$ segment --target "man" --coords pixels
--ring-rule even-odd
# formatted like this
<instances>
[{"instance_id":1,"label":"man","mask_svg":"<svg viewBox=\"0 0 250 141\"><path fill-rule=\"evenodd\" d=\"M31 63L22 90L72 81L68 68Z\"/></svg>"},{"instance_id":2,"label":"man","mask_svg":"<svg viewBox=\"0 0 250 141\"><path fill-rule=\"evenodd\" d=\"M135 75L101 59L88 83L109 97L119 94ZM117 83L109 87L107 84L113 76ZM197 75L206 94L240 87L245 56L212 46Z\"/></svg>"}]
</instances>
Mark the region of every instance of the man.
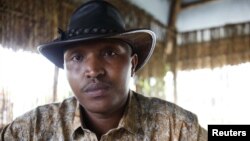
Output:
<instances>
[{"instance_id":1,"label":"man","mask_svg":"<svg viewBox=\"0 0 250 141\"><path fill-rule=\"evenodd\" d=\"M65 69L68 81L75 96L71 98L66 99L61 103L57 103L41 106L19 117L3 129L1 136L1 141L20 140L59 140L108 141L113 141L117 140L126 141L178 141L203 141L207 139L206 131L199 125L197 118L194 114L166 101L155 98L149 98L135 92L129 90L129 79L140 69L144 66L150 57L154 49L156 40L155 34L151 31L146 29L137 29L126 31L123 20L117 9L107 2L98 0L87 2L78 8L73 14L66 32L60 30L61 36L55 41L45 44L39 46L39 51L47 58L59 67Z\"/></svg>"}]
</instances>

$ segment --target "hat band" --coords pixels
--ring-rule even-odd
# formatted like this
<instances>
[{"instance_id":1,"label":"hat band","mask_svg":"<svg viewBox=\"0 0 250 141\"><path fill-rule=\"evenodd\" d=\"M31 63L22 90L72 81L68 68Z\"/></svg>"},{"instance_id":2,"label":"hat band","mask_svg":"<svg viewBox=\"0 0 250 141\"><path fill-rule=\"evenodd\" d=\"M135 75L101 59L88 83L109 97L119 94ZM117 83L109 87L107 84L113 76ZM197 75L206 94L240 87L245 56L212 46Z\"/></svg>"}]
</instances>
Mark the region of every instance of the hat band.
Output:
<instances>
[{"instance_id":1,"label":"hat band","mask_svg":"<svg viewBox=\"0 0 250 141\"><path fill-rule=\"evenodd\" d=\"M67 32L64 32L62 29L58 28L58 32L60 35L59 39L63 40L67 40L68 39L73 38L80 35L98 34L105 34L116 33L117 31L116 29L112 29L96 27L92 27L94 28L83 28L71 29Z\"/></svg>"}]
</instances>

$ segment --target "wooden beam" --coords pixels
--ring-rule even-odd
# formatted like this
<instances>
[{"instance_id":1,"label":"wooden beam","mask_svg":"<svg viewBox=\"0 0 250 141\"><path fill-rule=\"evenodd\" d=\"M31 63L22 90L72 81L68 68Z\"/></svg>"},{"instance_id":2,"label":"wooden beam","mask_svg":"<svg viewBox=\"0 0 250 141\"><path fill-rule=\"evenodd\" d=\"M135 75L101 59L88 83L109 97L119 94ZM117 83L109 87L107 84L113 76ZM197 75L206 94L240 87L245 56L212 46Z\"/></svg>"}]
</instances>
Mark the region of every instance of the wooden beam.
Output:
<instances>
[{"instance_id":1,"label":"wooden beam","mask_svg":"<svg viewBox=\"0 0 250 141\"><path fill-rule=\"evenodd\" d=\"M192 8L193 7L202 5L216 1L219 1L217 0L199 0L201 1L196 1L188 3L184 4L186 3L182 3L181 6L181 10L187 9L188 8Z\"/></svg>"},{"instance_id":2,"label":"wooden beam","mask_svg":"<svg viewBox=\"0 0 250 141\"><path fill-rule=\"evenodd\" d=\"M171 33L176 32L176 23L177 17L180 11L181 1L183 0L172 0L171 2L170 13L168 22L167 37L167 46L165 51L167 54L168 55L172 56L170 57L173 62L172 64L171 62L171 70L173 74L174 90L174 103L177 103L177 76L176 63L177 57L176 46L177 48L176 41L176 34L173 34Z\"/></svg>"},{"instance_id":3,"label":"wooden beam","mask_svg":"<svg viewBox=\"0 0 250 141\"><path fill-rule=\"evenodd\" d=\"M53 102L56 102L57 100L57 89L58 83L59 69L56 65L55 67L54 72L53 88Z\"/></svg>"}]
</instances>

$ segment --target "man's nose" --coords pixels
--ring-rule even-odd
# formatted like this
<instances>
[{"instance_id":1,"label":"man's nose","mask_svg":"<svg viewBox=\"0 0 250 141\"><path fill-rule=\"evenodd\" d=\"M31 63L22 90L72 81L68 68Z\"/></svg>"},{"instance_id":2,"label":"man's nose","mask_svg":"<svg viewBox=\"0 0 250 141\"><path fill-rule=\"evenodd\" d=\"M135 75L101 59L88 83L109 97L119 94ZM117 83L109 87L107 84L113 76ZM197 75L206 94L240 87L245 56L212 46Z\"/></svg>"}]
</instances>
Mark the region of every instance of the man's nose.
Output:
<instances>
[{"instance_id":1,"label":"man's nose","mask_svg":"<svg viewBox=\"0 0 250 141\"><path fill-rule=\"evenodd\" d=\"M87 56L87 57L84 63L85 70L84 75L85 73L85 77L90 78L96 78L101 76L105 74L105 69L103 67L103 63L104 63L101 58L95 55L91 55Z\"/></svg>"}]
</instances>

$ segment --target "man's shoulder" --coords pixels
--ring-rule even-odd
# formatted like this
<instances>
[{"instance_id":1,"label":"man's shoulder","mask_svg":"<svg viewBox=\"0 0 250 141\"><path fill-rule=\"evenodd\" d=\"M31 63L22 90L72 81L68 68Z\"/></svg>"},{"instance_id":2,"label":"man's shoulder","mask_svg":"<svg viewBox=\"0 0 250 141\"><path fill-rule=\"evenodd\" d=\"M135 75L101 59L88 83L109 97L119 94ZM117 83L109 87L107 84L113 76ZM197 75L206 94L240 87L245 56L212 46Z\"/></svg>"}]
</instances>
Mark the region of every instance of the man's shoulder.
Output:
<instances>
[{"instance_id":1,"label":"man's shoulder","mask_svg":"<svg viewBox=\"0 0 250 141\"><path fill-rule=\"evenodd\" d=\"M142 111L150 115L160 115L166 118L170 118L176 120L183 121L187 123L192 123L197 121L197 116L193 113L192 112L181 107L176 104L173 103L159 98L153 97L148 97L141 94L135 93L135 97L137 97L142 109Z\"/></svg>"},{"instance_id":2,"label":"man's shoulder","mask_svg":"<svg viewBox=\"0 0 250 141\"><path fill-rule=\"evenodd\" d=\"M18 126L27 124L31 125L32 124L37 124L38 122L42 122L48 120L51 120L57 118L63 114L61 113L65 113L72 110L73 111L75 107L76 100L74 97L70 97L70 98L65 99L61 102L47 104L39 106L27 112L22 115L17 117L11 124L12 124L12 126L18 125ZM40 123L42 124L44 123Z\"/></svg>"},{"instance_id":3,"label":"man's shoulder","mask_svg":"<svg viewBox=\"0 0 250 141\"><path fill-rule=\"evenodd\" d=\"M51 103L38 106L30 111L24 114L23 116L26 116L39 113L43 112L41 113L56 114L52 112L57 111L62 108L67 108L73 104L75 103L75 99L74 97L70 97L70 98L65 99L61 102Z\"/></svg>"},{"instance_id":4,"label":"man's shoulder","mask_svg":"<svg viewBox=\"0 0 250 141\"><path fill-rule=\"evenodd\" d=\"M1 134L1 138L6 138L6 140L17 140L23 138L28 139L32 137L32 136L47 137L51 135L56 131L61 131L60 126L61 128L62 121L66 122L71 121L73 119L76 106L76 99L73 97L66 99L61 102L57 103L53 103L40 106L37 107L30 111L29 111L22 115L18 117L3 129Z\"/></svg>"}]
</instances>

